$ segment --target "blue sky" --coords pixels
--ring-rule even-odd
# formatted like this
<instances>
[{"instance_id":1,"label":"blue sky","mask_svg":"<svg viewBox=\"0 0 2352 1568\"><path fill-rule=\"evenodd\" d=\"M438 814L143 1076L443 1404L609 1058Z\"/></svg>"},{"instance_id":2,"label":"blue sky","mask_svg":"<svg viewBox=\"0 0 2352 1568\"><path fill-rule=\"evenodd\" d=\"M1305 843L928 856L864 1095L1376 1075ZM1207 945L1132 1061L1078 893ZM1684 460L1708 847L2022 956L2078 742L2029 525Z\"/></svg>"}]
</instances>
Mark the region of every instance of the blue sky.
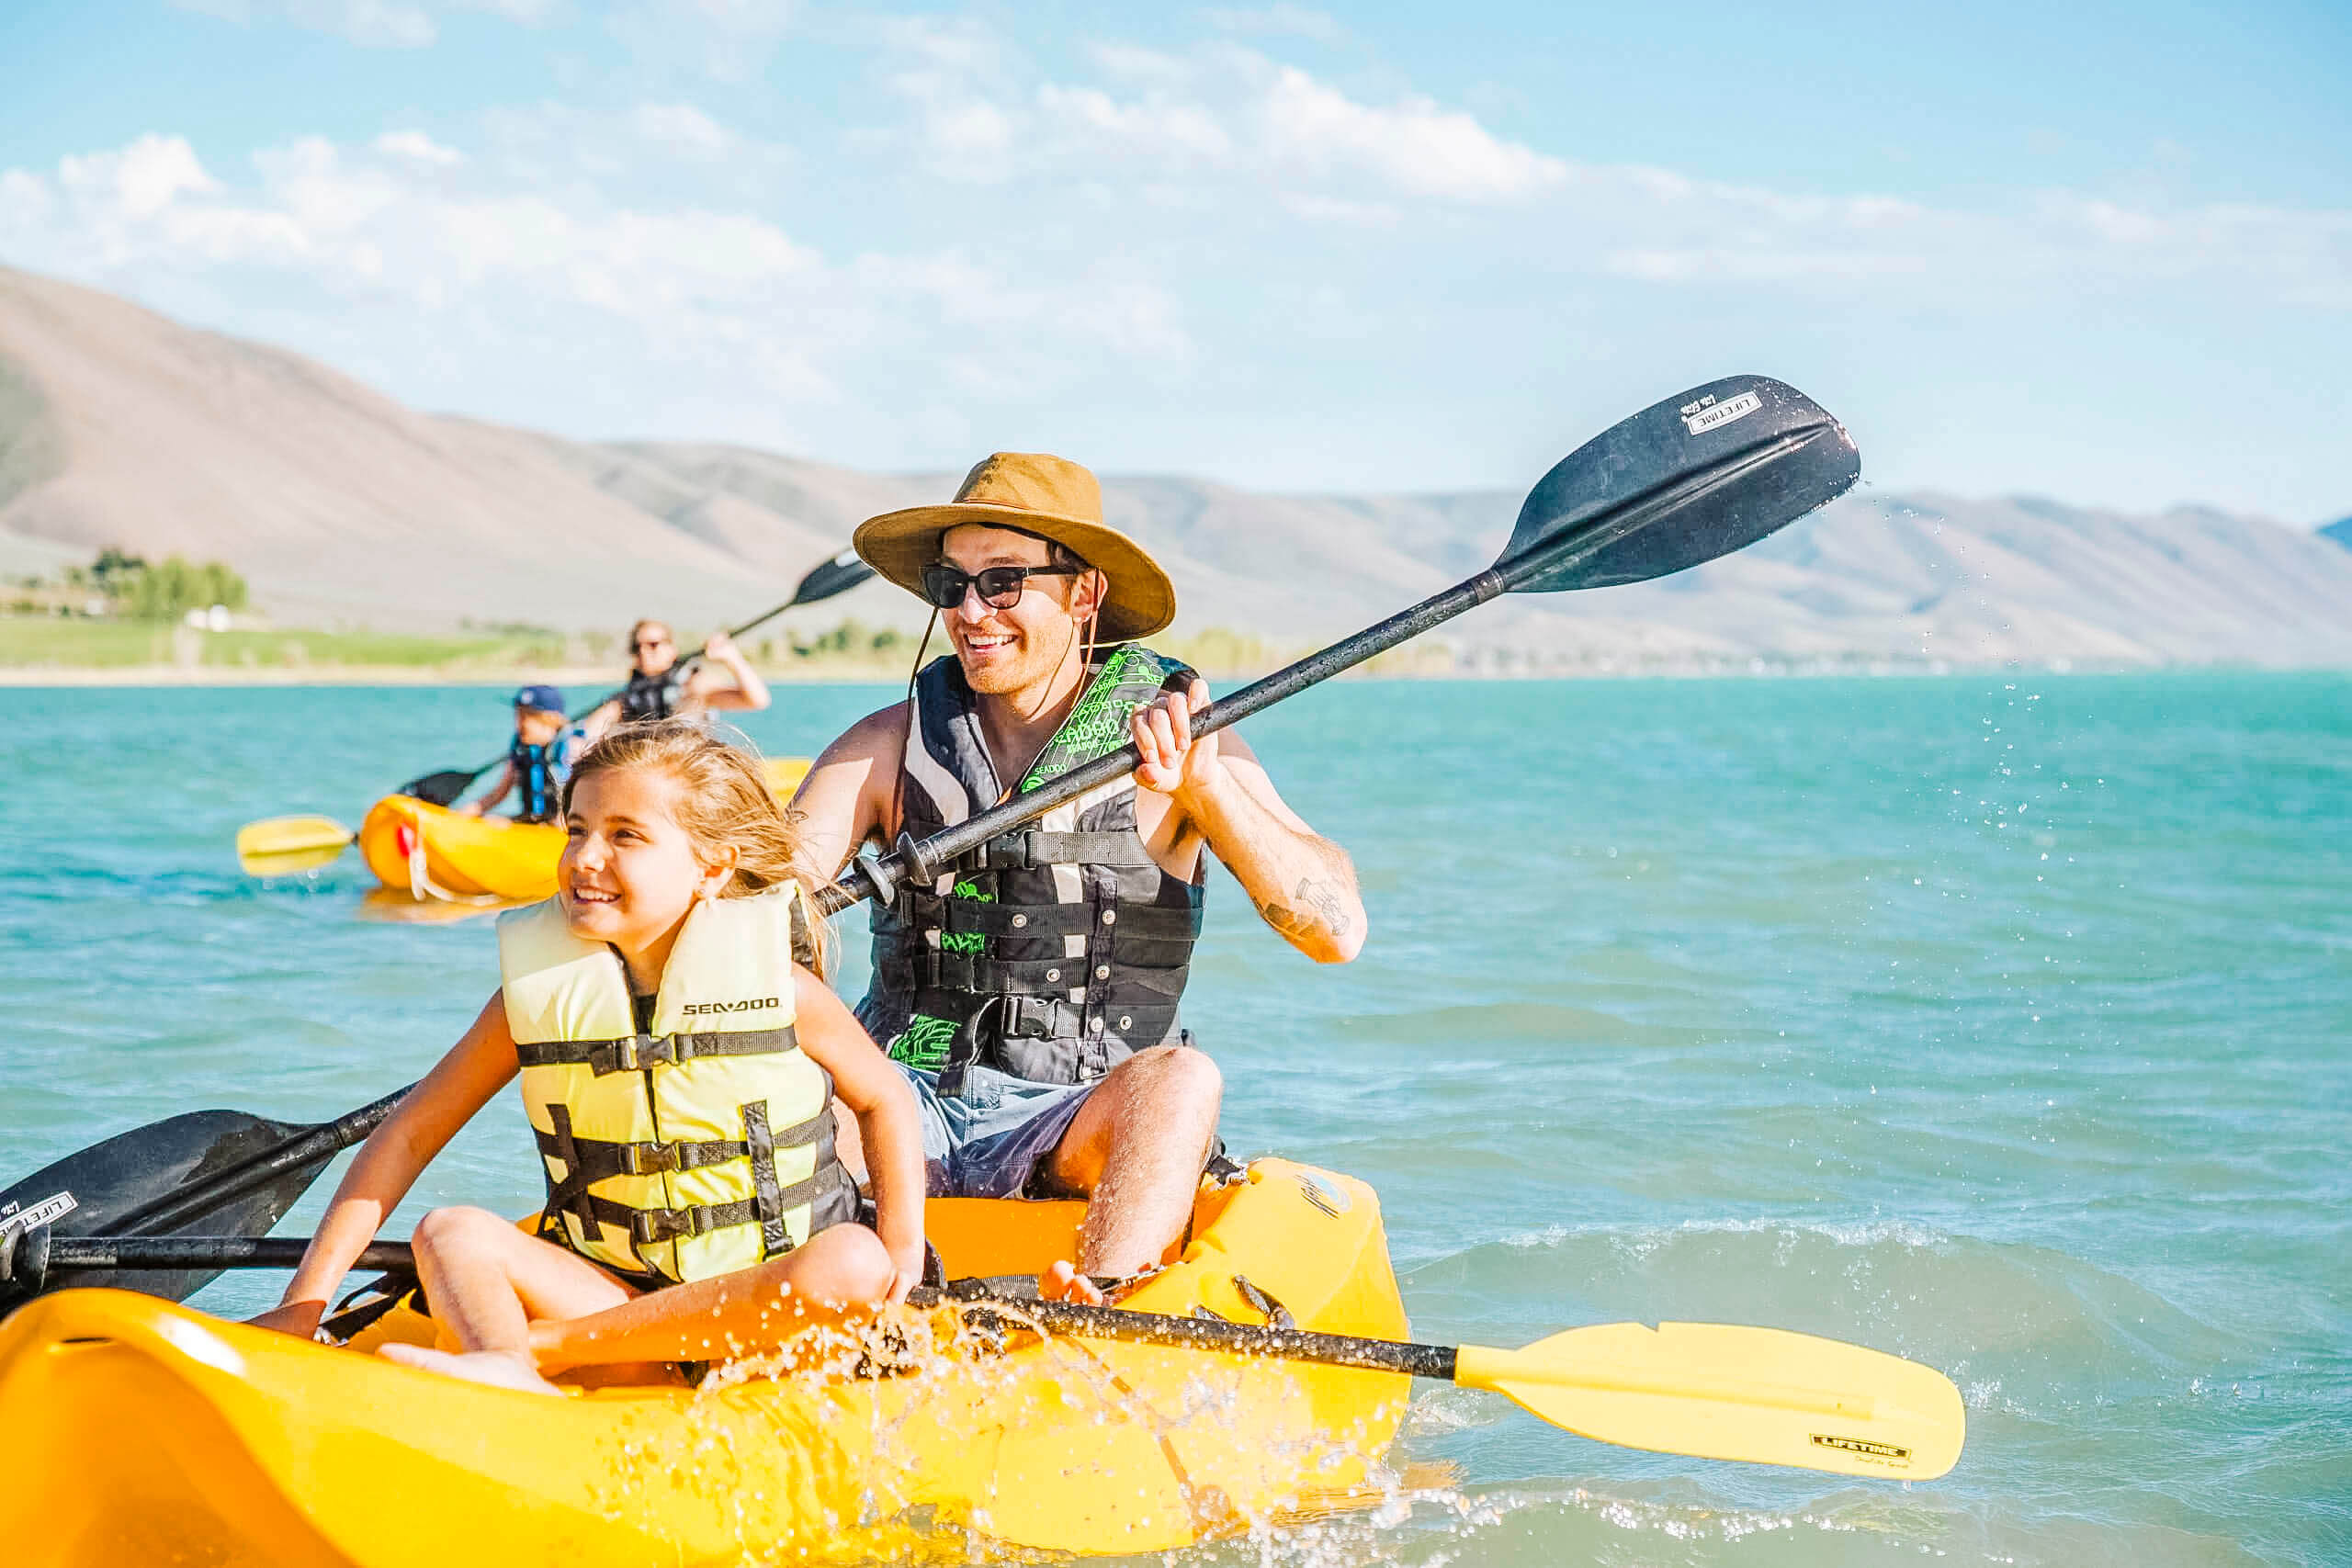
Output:
<instances>
[{"instance_id":1,"label":"blue sky","mask_svg":"<svg viewBox=\"0 0 2352 1568\"><path fill-rule=\"evenodd\" d=\"M1606 6L879 6L799 0L191 0L180 5L0 5L0 262L96 283L191 321L311 353L410 402L579 434L732 439L865 468L960 468L992 447L1057 449L1110 471L1185 472L1288 491L1518 487L1610 421L1687 385L1748 369L1795 381L1847 420L1880 487L2029 493L2139 509L2198 500L2313 524L2352 508L2352 21L2343 5Z\"/></svg>"}]
</instances>

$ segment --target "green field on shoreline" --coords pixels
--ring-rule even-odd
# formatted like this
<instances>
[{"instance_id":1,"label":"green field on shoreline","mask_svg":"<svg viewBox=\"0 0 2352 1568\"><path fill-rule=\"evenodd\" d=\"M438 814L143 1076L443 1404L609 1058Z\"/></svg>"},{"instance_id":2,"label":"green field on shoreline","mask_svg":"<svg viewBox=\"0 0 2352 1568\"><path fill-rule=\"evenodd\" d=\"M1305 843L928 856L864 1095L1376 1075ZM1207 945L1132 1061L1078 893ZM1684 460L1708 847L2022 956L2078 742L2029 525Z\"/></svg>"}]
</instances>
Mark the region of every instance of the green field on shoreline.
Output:
<instances>
[{"instance_id":1,"label":"green field on shoreline","mask_svg":"<svg viewBox=\"0 0 2352 1568\"><path fill-rule=\"evenodd\" d=\"M346 666L408 667L451 671L562 660L561 640L482 634L421 635L367 631L322 632L310 629L198 631L177 623L74 617L0 616L0 667L113 670L144 667L287 669Z\"/></svg>"},{"instance_id":2,"label":"green field on shoreline","mask_svg":"<svg viewBox=\"0 0 2352 1568\"><path fill-rule=\"evenodd\" d=\"M589 671L619 673L623 661L612 640L527 627L489 628L436 634L248 627L211 633L174 622L47 615L0 615L0 680L20 684L51 673L64 679L233 683L247 678L267 683L331 682L368 678L492 681L529 677L594 679ZM874 628L852 619L800 641L781 637L754 639L745 649L768 680L903 678L917 639L892 627ZM1276 649L1251 636L1213 627L1158 642L1164 650L1217 678L1262 672L1306 650ZM1401 649L1373 662L1374 673L1447 674L1453 665L1450 650L1434 644ZM944 637L933 636L931 652L945 652Z\"/></svg>"},{"instance_id":3,"label":"green field on shoreline","mask_svg":"<svg viewBox=\"0 0 2352 1568\"><path fill-rule=\"evenodd\" d=\"M566 669L620 669L614 639L575 637L536 627L498 627L436 633L253 627L209 632L175 622L73 616L0 615L0 675L134 675L147 671L176 679L237 678L245 672L263 680L338 679L364 672L492 680ZM835 676L875 669L897 670L911 651L911 641L892 630L873 631L851 621L804 645L765 638L748 648L756 666L772 679L818 670Z\"/></svg>"}]
</instances>

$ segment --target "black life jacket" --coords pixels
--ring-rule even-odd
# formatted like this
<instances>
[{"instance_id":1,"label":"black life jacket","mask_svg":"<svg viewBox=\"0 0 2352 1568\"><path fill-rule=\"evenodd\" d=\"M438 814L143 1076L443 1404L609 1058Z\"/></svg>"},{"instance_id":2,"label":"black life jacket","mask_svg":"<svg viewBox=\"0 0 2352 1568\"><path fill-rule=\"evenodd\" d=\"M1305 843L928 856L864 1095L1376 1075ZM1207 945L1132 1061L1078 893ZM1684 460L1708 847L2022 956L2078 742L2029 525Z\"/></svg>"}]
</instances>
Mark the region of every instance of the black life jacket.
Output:
<instances>
[{"instance_id":1,"label":"black life jacket","mask_svg":"<svg viewBox=\"0 0 2352 1568\"><path fill-rule=\"evenodd\" d=\"M961 1093L961 1068L974 1062L1033 1082L1091 1083L1138 1049L1179 1040L1178 1006L1203 916L1202 886L1163 873L1136 831L1136 785L1125 777L987 843L931 886L909 885L872 917L874 977L857 1017L900 1063L941 1073L941 1093ZM928 665L915 682L915 720L902 767L903 829L922 839L995 804L1005 795L982 738L972 692L951 655ZM1109 649L1069 717L1019 784L1023 792L1126 743L1131 712L1190 681L1190 668L1132 643Z\"/></svg>"},{"instance_id":2,"label":"black life jacket","mask_svg":"<svg viewBox=\"0 0 2352 1568\"><path fill-rule=\"evenodd\" d=\"M535 746L525 743L518 736L510 744L509 761L519 795L516 819L526 822L546 822L555 818L560 781L558 773L558 759L563 744L561 737L550 744Z\"/></svg>"},{"instance_id":3,"label":"black life jacket","mask_svg":"<svg viewBox=\"0 0 2352 1568\"><path fill-rule=\"evenodd\" d=\"M676 665L658 675L647 675L633 668L620 696L620 722L639 722L663 719L673 716L684 701L685 683Z\"/></svg>"}]
</instances>

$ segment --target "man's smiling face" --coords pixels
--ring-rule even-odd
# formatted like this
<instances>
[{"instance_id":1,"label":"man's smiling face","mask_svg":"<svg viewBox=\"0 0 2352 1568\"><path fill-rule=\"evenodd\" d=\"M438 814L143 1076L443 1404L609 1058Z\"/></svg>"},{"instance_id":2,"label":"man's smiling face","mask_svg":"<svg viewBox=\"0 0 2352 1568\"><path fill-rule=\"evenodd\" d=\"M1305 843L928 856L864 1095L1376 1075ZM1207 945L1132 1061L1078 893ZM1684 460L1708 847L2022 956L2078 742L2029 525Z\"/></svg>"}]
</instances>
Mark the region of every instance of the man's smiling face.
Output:
<instances>
[{"instance_id":1,"label":"man's smiling face","mask_svg":"<svg viewBox=\"0 0 2352 1568\"><path fill-rule=\"evenodd\" d=\"M1009 607L998 608L983 604L976 588L968 589L959 605L940 612L969 686L978 694L1000 694L1022 691L1049 679L1068 657L1080 632L1080 620L1093 611L1095 601L1090 575L1042 576L1026 580L1020 598ZM1052 550L1045 541L1015 531L981 525L963 525L948 529L942 538L939 559L970 575L994 566L1050 566Z\"/></svg>"}]
</instances>

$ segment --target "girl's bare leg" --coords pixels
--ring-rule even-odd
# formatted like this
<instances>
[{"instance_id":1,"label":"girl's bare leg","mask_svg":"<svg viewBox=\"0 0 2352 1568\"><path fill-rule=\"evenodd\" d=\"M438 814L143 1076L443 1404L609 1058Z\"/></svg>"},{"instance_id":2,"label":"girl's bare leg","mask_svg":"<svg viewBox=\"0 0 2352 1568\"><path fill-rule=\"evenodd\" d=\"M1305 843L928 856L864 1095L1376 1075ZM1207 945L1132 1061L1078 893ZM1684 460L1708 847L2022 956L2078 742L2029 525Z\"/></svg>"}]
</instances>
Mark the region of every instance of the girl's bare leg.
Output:
<instances>
[{"instance_id":1,"label":"girl's bare leg","mask_svg":"<svg viewBox=\"0 0 2352 1568\"><path fill-rule=\"evenodd\" d=\"M496 1214L480 1209L454 1208L434 1211L418 1223L413 1238L417 1269L437 1326L438 1349L387 1345L382 1353L390 1359L476 1381L538 1392L558 1393L534 1364L530 1327L535 1319L593 1314L627 1303L636 1292L577 1254L527 1235Z\"/></svg>"},{"instance_id":2,"label":"girl's bare leg","mask_svg":"<svg viewBox=\"0 0 2352 1568\"><path fill-rule=\"evenodd\" d=\"M551 1315L528 1324L526 1343L538 1371L552 1372L592 1364L719 1359L772 1350L795 1333L870 1310L888 1292L894 1274L888 1255L876 1235L860 1224L839 1224L824 1230L790 1254L750 1269L632 1297L588 1315Z\"/></svg>"}]
</instances>

